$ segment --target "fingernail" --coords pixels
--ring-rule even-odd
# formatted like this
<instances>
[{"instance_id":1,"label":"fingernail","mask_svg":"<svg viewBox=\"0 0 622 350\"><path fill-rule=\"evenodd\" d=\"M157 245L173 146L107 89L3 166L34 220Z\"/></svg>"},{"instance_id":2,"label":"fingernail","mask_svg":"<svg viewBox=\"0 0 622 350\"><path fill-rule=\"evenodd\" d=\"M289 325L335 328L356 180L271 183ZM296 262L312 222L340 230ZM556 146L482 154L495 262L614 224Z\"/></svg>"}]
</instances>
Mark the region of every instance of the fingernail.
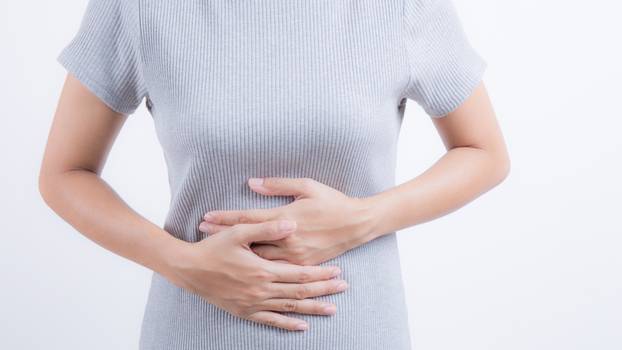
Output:
<instances>
[{"instance_id":1,"label":"fingernail","mask_svg":"<svg viewBox=\"0 0 622 350\"><path fill-rule=\"evenodd\" d=\"M248 184L251 186L260 186L262 185L264 180L261 178L251 178L248 180Z\"/></svg>"},{"instance_id":2,"label":"fingernail","mask_svg":"<svg viewBox=\"0 0 622 350\"><path fill-rule=\"evenodd\" d=\"M308 329L308 325L305 323L301 323L296 326L296 330L306 330Z\"/></svg>"},{"instance_id":3,"label":"fingernail","mask_svg":"<svg viewBox=\"0 0 622 350\"><path fill-rule=\"evenodd\" d=\"M283 231L290 231L296 228L296 222L289 220L281 220L279 224L279 229Z\"/></svg>"},{"instance_id":4,"label":"fingernail","mask_svg":"<svg viewBox=\"0 0 622 350\"><path fill-rule=\"evenodd\" d=\"M203 222L199 225L199 230L206 233L208 232L209 225L207 223Z\"/></svg>"},{"instance_id":5,"label":"fingernail","mask_svg":"<svg viewBox=\"0 0 622 350\"><path fill-rule=\"evenodd\" d=\"M337 288L340 290L344 290L348 287L348 283L344 281L340 281L342 282L338 283Z\"/></svg>"},{"instance_id":6,"label":"fingernail","mask_svg":"<svg viewBox=\"0 0 622 350\"><path fill-rule=\"evenodd\" d=\"M208 221L212 221L214 218L215 217L213 213L209 212L204 215L204 220Z\"/></svg>"},{"instance_id":7,"label":"fingernail","mask_svg":"<svg viewBox=\"0 0 622 350\"><path fill-rule=\"evenodd\" d=\"M328 305L323 308L323 311L328 314L334 314L336 311L336 306L334 305Z\"/></svg>"}]
</instances>

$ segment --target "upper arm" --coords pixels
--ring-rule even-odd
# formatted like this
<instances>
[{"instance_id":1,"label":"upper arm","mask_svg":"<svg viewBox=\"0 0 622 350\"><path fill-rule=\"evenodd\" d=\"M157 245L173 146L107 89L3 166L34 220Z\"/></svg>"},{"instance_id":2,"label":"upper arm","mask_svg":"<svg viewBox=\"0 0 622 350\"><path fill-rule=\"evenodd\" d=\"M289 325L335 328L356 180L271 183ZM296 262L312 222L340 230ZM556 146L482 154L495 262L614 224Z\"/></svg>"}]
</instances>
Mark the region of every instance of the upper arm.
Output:
<instances>
[{"instance_id":1,"label":"upper arm","mask_svg":"<svg viewBox=\"0 0 622 350\"><path fill-rule=\"evenodd\" d=\"M129 115L133 114L147 94L147 88L143 72L140 25L137 1L133 0L89 0L80 25L75 35L60 52L56 59L62 66L103 102L115 111Z\"/></svg>"},{"instance_id":2,"label":"upper arm","mask_svg":"<svg viewBox=\"0 0 622 350\"><path fill-rule=\"evenodd\" d=\"M404 90L403 95L419 104L427 114L434 118L441 118L456 110L473 92L482 79L488 64L470 42L452 0L404 0L403 27L403 38L406 55L406 62L409 76L408 83Z\"/></svg>"},{"instance_id":3,"label":"upper arm","mask_svg":"<svg viewBox=\"0 0 622 350\"><path fill-rule=\"evenodd\" d=\"M63 86L49 133L41 170L42 175L53 174L78 169L89 170L99 174L102 170L107 156L127 116L112 109L69 72Z\"/></svg>"},{"instance_id":4,"label":"upper arm","mask_svg":"<svg viewBox=\"0 0 622 350\"><path fill-rule=\"evenodd\" d=\"M404 0L404 38L409 76L409 80L404 92L405 97L417 102L431 118L447 149L470 146L488 151L499 159L508 159L500 129L488 94L483 79L488 63L471 44L455 6L453 0Z\"/></svg>"},{"instance_id":5,"label":"upper arm","mask_svg":"<svg viewBox=\"0 0 622 350\"><path fill-rule=\"evenodd\" d=\"M451 149L457 147L473 147L496 153L501 157L506 157L506 152L504 140L489 96L484 82L482 80L474 89L472 93L461 105L451 112L441 118L431 118L447 149Z\"/></svg>"},{"instance_id":6,"label":"upper arm","mask_svg":"<svg viewBox=\"0 0 622 350\"><path fill-rule=\"evenodd\" d=\"M89 0L78 29L73 37L62 49L57 57L57 61L66 69L67 73L50 132L41 172L61 171L75 169L87 169L97 173L101 172L106 156L110 149L115 138L128 115L132 115L147 94L147 90L142 68L140 37L140 25L137 1L129 0Z\"/></svg>"}]
</instances>

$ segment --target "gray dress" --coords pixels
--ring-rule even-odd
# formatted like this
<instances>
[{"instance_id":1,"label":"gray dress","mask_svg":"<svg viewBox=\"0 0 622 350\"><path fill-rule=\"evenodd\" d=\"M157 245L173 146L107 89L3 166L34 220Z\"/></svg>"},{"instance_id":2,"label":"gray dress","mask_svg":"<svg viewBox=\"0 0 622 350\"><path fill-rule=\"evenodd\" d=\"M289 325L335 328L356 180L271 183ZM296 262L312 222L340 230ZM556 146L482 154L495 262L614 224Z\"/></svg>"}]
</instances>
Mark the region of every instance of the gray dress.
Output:
<instances>
[{"instance_id":1,"label":"gray dress","mask_svg":"<svg viewBox=\"0 0 622 350\"><path fill-rule=\"evenodd\" d=\"M417 102L429 116L441 118L464 102L481 79L487 63L469 44L451 0L148 0L90 0L79 31L56 59L113 110L131 115L144 101L154 123L168 169L171 196L170 209L163 228L176 237L193 242L204 238L197 228L205 211L219 209L269 208L291 202L291 197L267 197L252 192L245 183L249 177L309 177L355 197L369 196L394 186L396 145L407 98ZM240 319L175 286L154 272L141 330L140 347L144 350L167 349L318 349L406 350L410 348L408 318L395 233L390 233L323 264L339 265L351 287L343 293L317 298L334 302L339 310L335 316L296 315L310 323L310 330L295 333Z\"/></svg>"}]
</instances>

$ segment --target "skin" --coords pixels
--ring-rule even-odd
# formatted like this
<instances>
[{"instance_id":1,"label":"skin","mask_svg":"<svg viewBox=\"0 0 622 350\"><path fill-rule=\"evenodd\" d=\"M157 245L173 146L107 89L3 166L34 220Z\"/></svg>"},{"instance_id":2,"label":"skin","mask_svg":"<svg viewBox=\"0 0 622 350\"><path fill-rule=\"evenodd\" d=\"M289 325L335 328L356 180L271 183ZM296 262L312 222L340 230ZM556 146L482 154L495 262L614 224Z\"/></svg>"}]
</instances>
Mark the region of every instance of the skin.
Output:
<instances>
[{"instance_id":1,"label":"skin","mask_svg":"<svg viewBox=\"0 0 622 350\"><path fill-rule=\"evenodd\" d=\"M303 265L315 265L329 260L378 237L443 216L460 208L502 182L508 175L510 168L510 160L485 84L481 82L470 97L457 109L443 118L432 119L447 151L442 157L423 173L409 181L373 196L362 198L353 198L312 179L267 178L263 179L249 179L248 184L253 191L263 195L279 195L292 196L294 201L284 206L268 209L217 211L207 213L199 226L199 230L213 236L225 234L229 226L241 223L260 223L268 220L287 219L295 220L298 224L295 232L281 239L268 242L257 242L251 245L252 251L267 259L277 259Z\"/></svg>"},{"instance_id":2,"label":"skin","mask_svg":"<svg viewBox=\"0 0 622 350\"><path fill-rule=\"evenodd\" d=\"M289 220L266 221L259 224L245 224L232 226L218 236L209 237L195 244L178 239L132 210L100 176L110 150L127 116L116 112L103 103L74 77L68 73L61 92L49 134L39 174L39 191L47 205L83 235L106 249L159 273L176 285L196 294L240 318L288 330L305 330L309 326L304 320L284 315L279 311L287 311L302 314L333 315L336 311L335 304L312 299L317 296L343 292L348 286L345 281L335 278L341 272L337 266L304 266L261 258L249 248L254 241L270 241L283 239L296 230L296 222Z\"/></svg>"},{"instance_id":3,"label":"skin","mask_svg":"<svg viewBox=\"0 0 622 350\"><path fill-rule=\"evenodd\" d=\"M340 273L334 267L317 265L383 235L445 215L466 204L503 181L509 172L510 162L499 126L483 82L459 108L445 117L432 120L447 149L446 154L422 174L403 184L366 198L353 198L309 178L297 179L280 178L248 179L251 189L265 195L290 195L295 199L292 203L278 208L211 212L198 227L209 236L198 243L189 243L175 238L131 209L100 176L110 149L127 116L111 110L69 73L63 87L49 135L39 176L39 189L44 200L60 216L88 238L105 248L161 274L177 285L203 297L208 301L242 318L288 330L304 330L310 326L302 320L282 315L280 311L328 315L335 314L336 305L313 300L315 296L338 293L346 289L348 284L334 277Z\"/></svg>"}]
</instances>

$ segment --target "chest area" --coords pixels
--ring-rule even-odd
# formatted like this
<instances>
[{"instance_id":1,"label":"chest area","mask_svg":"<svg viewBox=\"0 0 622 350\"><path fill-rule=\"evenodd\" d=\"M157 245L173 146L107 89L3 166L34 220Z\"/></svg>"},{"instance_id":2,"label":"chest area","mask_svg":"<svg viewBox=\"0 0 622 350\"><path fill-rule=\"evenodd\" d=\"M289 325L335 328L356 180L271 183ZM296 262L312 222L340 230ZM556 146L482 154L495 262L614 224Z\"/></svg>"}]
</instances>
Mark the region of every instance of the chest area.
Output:
<instances>
[{"instance_id":1,"label":"chest area","mask_svg":"<svg viewBox=\"0 0 622 350\"><path fill-rule=\"evenodd\" d=\"M160 113L191 115L209 113L216 115L277 112L290 109L294 104L297 108L351 113L368 104L376 106L400 102L395 100L405 82L400 48L398 44L399 23L397 13L393 14L390 6L375 7L374 2L356 1L331 2L325 1L213 1L186 0L177 2L163 1L145 1L141 3L141 53L151 102Z\"/></svg>"}]
</instances>

